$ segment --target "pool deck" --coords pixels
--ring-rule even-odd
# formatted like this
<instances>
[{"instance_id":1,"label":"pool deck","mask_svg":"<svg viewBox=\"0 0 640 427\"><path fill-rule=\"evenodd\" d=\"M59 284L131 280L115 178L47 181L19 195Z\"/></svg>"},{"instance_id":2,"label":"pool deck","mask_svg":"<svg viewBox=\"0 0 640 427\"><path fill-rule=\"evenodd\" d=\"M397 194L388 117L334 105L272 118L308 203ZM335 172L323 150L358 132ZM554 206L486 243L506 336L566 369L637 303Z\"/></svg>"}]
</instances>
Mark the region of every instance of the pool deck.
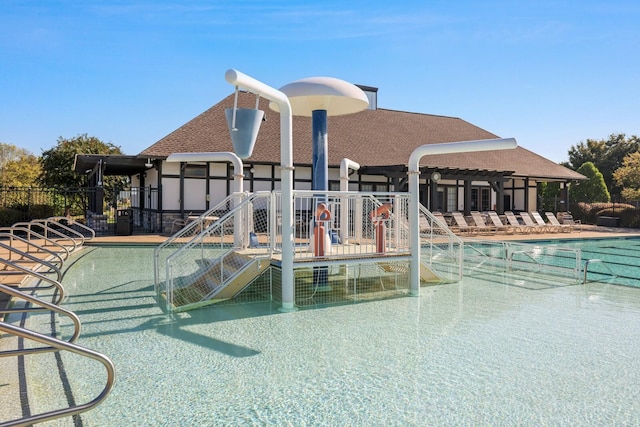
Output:
<instances>
[{"instance_id":1,"label":"pool deck","mask_svg":"<svg viewBox=\"0 0 640 427\"><path fill-rule=\"evenodd\" d=\"M640 236L640 229L635 229L597 226L593 225L581 225L581 232L575 231L570 232L540 233L532 232L528 234L515 233L513 234L506 234L502 232L491 234L461 235L462 238L469 238L493 240L518 240L522 241L564 239L583 239L600 238L629 237ZM132 235L128 236L106 236L96 237L87 244L148 244L157 245L165 241L169 237L165 235Z\"/></svg>"}]
</instances>

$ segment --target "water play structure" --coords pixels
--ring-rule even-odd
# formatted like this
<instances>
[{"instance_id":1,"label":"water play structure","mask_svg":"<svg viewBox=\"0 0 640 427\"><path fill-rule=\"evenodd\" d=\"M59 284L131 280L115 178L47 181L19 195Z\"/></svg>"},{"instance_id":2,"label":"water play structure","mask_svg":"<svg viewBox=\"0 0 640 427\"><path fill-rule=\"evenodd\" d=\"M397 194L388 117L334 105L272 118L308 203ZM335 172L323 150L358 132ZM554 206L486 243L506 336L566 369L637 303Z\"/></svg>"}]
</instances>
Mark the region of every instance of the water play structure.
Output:
<instances>
[{"instance_id":1,"label":"water play structure","mask_svg":"<svg viewBox=\"0 0 640 427\"><path fill-rule=\"evenodd\" d=\"M341 191L329 191L327 184L327 136L328 116L359 112L367 106L367 96L357 87L341 80L324 77L303 79L277 90L231 68L224 77L233 86L270 100L270 108L280 113L281 154L280 191L247 193L242 191L242 157L250 157L263 114L232 109L226 113L235 153L175 153L166 161L195 162L227 161L234 165L234 193L172 236L156 249L154 258L156 295L168 312L181 311L233 298L252 287L252 292L262 292L280 303L280 311L290 311L310 300L332 303L383 293L418 295L421 284L454 281L462 278L462 241L419 203L420 163L423 156L435 154L510 149L517 147L514 138L456 142L418 146L408 160L409 193L348 192L348 170L360 167L357 163L344 159L341 165ZM313 121L313 177L311 190L293 190L292 131L292 115L311 116ZM225 212L212 222L204 220L219 212Z\"/></svg>"}]
</instances>

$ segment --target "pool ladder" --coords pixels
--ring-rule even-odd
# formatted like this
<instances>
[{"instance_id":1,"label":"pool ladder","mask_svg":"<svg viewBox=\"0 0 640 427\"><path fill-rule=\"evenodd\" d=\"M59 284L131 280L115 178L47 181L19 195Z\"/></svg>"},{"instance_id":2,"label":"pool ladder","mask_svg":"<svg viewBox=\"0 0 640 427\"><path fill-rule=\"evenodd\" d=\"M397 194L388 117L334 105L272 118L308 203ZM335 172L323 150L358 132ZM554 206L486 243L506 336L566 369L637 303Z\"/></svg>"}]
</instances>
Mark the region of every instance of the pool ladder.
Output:
<instances>
[{"instance_id":1,"label":"pool ladder","mask_svg":"<svg viewBox=\"0 0 640 427\"><path fill-rule=\"evenodd\" d=\"M20 338L37 342L45 346L32 348L0 351L0 357L14 357L40 353L66 351L98 361L103 364L107 373L106 384L101 393L88 403L68 407L25 417L13 420L0 422L0 427L17 426L28 426L33 424L79 414L94 408L106 398L112 389L115 381L115 368L112 361L107 356L90 349L74 344L80 334L81 326L80 320L76 314L58 305L64 299L64 289L59 281L62 277L59 267L49 262L7 245L2 244L3 248L8 250L10 255L18 255L36 264L36 269L47 267L50 272L57 273L58 280L52 279L42 273L20 265L17 260L0 258L0 263L13 268L13 271L6 271L2 274L21 274L35 277L39 280L47 282L49 286L29 287L19 289L0 283L0 292L27 302L24 307L16 307L0 309L0 316L20 312L26 312L49 311L69 317L74 325L74 332L68 341L63 340L4 322L0 320L0 333L4 333ZM48 302L24 292L28 291L48 289L55 288L53 302ZM48 252L36 244L30 243Z\"/></svg>"},{"instance_id":2,"label":"pool ladder","mask_svg":"<svg viewBox=\"0 0 640 427\"><path fill-rule=\"evenodd\" d=\"M599 259L593 258L595 259L588 259L585 263L584 268L584 272L583 285L586 285L587 281L588 269L590 263L597 263L601 264L606 268L613 278L619 277L619 275L614 272L609 266L609 265L604 262L600 259Z\"/></svg>"}]
</instances>

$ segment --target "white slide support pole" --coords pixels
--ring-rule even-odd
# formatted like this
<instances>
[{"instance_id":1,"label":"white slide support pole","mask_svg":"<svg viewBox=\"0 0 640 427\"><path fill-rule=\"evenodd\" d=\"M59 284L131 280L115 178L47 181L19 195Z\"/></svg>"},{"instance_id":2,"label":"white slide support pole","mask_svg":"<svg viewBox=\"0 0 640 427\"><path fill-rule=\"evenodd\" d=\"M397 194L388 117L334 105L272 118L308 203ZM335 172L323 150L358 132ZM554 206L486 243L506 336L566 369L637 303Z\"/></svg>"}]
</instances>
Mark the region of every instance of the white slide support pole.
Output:
<instances>
[{"instance_id":1,"label":"white slide support pole","mask_svg":"<svg viewBox=\"0 0 640 427\"><path fill-rule=\"evenodd\" d=\"M169 155L166 160L168 162L219 162L224 161L232 163L234 168L233 183L233 193L239 193L243 191L243 162L235 153L229 152L195 152L191 153L174 153ZM245 233L238 233L234 232L234 245L237 247L246 247L248 244L248 230L245 230ZM235 215L234 224L234 230L241 230L242 226L242 216ZM242 239L244 235L244 240Z\"/></svg>"},{"instance_id":2,"label":"white slide support pole","mask_svg":"<svg viewBox=\"0 0 640 427\"><path fill-rule=\"evenodd\" d=\"M493 139L455 142L436 144L427 144L417 147L410 156L408 167L409 200L410 248L411 252L410 285L410 293L415 296L419 295L420 285L420 245L419 222L419 185L420 161L423 156L430 155L510 149L514 149L518 146L515 138L507 138L505 139Z\"/></svg>"},{"instance_id":3,"label":"white slide support pole","mask_svg":"<svg viewBox=\"0 0 640 427\"><path fill-rule=\"evenodd\" d=\"M340 236L342 244L348 244L349 228L349 197L345 195L341 197L340 220ZM359 170L360 166L358 163L346 158L341 161L340 168L340 192L349 192L349 169Z\"/></svg>"},{"instance_id":4,"label":"white slide support pole","mask_svg":"<svg viewBox=\"0 0 640 427\"><path fill-rule=\"evenodd\" d=\"M288 98L284 93L234 69L228 69L225 74L226 81L234 86L242 88L278 104L280 113L281 151L281 187L282 237L282 311L295 311L294 290L293 257L294 249L293 206L293 171L292 138L292 109Z\"/></svg>"}]
</instances>

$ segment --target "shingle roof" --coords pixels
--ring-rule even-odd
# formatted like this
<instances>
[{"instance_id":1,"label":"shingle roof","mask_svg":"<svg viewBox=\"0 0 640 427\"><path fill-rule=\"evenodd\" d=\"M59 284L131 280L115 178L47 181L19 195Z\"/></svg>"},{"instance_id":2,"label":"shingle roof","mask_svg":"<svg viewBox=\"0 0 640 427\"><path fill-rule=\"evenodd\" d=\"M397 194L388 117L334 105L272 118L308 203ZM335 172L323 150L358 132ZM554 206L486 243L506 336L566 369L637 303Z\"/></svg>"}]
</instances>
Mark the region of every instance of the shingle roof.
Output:
<instances>
[{"instance_id":1,"label":"shingle roof","mask_svg":"<svg viewBox=\"0 0 640 427\"><path fill-rule=\"evenodd\" d=\"M497 138L498 136L458 118L383 109L361 111L353 115L328 117L328 161L330 166L338 166L344 157L366 166L406 165L413 150L420 145L449 142ZM422 159L421 166L428 166L505 171L514 171L513 175L565 180L584 179L582 175L542 157L522 147L512 150L508 150L428 156ZM224 109L233 107L233 94L215 105L140 153L141 156L163 158L174 152L210 152L233 151ZM268 109L268 101L261 98L259 108L266 112L266 121L262 123L252 156L247 162L280 164L280 115ZM293 117L293 153L294 165L310 165L312 157L312 118ZM240 92L237 107L246 108L255 108L255 95Z\"/></svg>"}]
</instances>

